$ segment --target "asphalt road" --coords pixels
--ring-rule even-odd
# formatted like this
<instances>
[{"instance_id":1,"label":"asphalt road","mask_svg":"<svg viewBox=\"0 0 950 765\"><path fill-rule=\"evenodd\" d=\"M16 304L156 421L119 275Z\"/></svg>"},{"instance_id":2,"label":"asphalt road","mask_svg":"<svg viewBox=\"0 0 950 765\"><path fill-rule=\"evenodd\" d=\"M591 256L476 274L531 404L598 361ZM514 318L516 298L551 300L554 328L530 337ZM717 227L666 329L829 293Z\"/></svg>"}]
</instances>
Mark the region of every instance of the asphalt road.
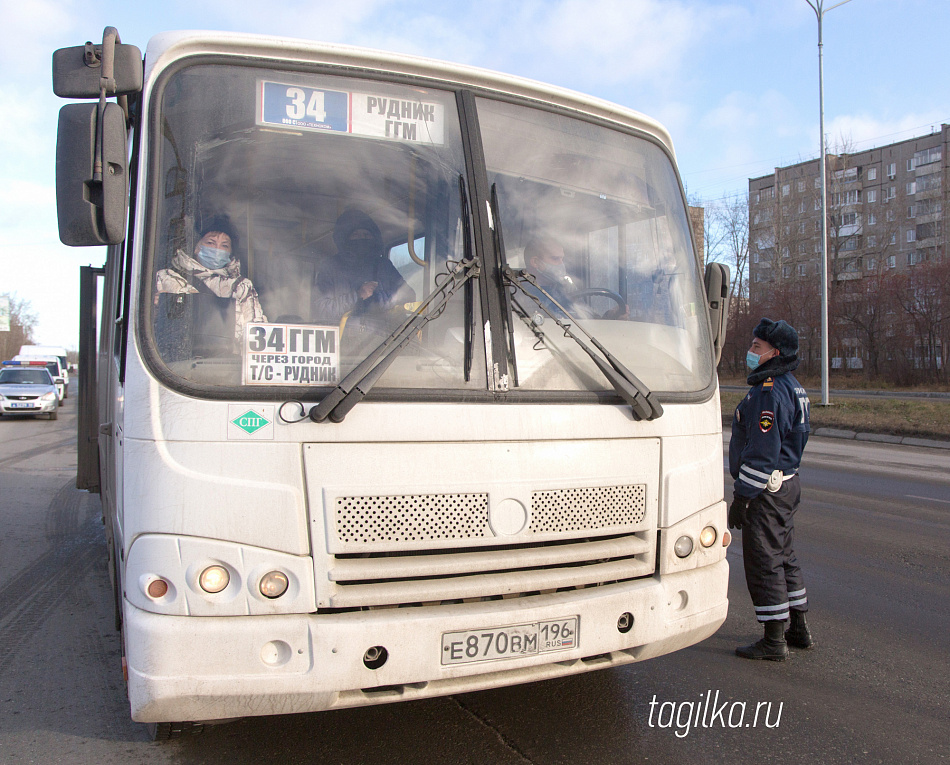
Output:
<instances>
[{"instance_id":1,"label":"asphalt road","mask_svg":"<svg viewBox=\"0 0 950 765\"><path fill-rule=\"evenodd\" d=\"M799 555L805 571L811 606L809 617L819 647L782 663L747 662L733 656L733 647L759 635L742 577L740 544L731 547L730 615L722 630L702 644L661 659L544 683L411 703L336 712L242 720L182 741L155 743L128 716L112 614L98 498L74 490L76 397L69 397L57 422L0 418L0 515L6 532L0 535L0 762L34 763L624 763L807 762L930 763L950 760L950 455L943 451L813 438L803 468L803 499L797 522Z\"/></svg>"}]
</instances>

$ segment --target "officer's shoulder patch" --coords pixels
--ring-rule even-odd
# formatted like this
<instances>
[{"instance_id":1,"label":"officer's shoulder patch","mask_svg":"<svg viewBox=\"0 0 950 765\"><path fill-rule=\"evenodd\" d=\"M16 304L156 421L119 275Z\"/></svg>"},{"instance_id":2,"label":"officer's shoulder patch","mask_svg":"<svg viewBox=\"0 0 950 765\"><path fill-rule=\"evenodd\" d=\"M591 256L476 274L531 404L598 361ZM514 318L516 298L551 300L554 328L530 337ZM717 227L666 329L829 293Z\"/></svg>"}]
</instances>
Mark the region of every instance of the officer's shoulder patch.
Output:
<instances>
[{"instance_id":1,"label":"officer's shoulder patch","mask_svg":"<svg viewBox=\"0 0 950 765\"><path fill-rule=\"evenodd\" d=\"M762 386L763 390L769 390L773 388L774 382L773 377L769 377L763 382Z\"/></svg>"},{"instance_id":2,"label":"officer's shoulder patch","mask_svg":"<svg viewBox=\"0 0 950 765\"><path fill-rule=\"evenodd\" d=\"M763 410L759 416L759 425L760 429L763 433L767 433L772 427L774 423L774 413L769 410Z\"/></svg>"}]
</instances>

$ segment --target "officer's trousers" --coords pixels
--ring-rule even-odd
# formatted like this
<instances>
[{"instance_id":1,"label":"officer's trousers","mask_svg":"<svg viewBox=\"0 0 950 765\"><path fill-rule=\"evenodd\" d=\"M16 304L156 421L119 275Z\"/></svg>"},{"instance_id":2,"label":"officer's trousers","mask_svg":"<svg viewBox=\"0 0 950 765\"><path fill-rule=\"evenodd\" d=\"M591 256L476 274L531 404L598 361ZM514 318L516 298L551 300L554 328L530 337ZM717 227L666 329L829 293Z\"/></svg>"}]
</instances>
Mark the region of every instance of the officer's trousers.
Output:
<instances>
[{"instance_id":1,"label":"officer's trousers","mask_svg":"<svg viewBox=\"0 0 950 765\"><path fill-rule=\"evenodd\" d=\"M801 570L793 547L794 528L793 523L795 513L800 500L800 480L797 475L783 483L777 492L764 491L752 500L747 511L742 533L744 566L746 581L759 622L788 620L790 610L807 611L806 592Z\"/></svg>"}]
</instances>

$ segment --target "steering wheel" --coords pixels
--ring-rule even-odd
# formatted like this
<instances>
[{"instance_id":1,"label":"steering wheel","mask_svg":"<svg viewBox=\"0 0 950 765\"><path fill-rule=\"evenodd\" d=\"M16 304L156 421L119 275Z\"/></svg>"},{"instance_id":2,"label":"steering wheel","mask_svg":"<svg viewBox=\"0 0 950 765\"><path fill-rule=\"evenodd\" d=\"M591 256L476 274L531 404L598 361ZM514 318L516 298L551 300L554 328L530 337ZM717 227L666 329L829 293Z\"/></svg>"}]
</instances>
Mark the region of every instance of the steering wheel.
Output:
<instances>
[{"instance_id":1,"label":"steering wheel","mask_svg":"<svg viewBox=\"0 0 950 765\"><path fill-rule=\"evenodd\" d=\"M610 299L616 303L614 307L609 309L598 318L603 319L618 319L628 314L628 306L626 301L620 294L605 288L586 288L570 294L572 302L588 297L605 297Z\"/></svg>"}]
</instances>

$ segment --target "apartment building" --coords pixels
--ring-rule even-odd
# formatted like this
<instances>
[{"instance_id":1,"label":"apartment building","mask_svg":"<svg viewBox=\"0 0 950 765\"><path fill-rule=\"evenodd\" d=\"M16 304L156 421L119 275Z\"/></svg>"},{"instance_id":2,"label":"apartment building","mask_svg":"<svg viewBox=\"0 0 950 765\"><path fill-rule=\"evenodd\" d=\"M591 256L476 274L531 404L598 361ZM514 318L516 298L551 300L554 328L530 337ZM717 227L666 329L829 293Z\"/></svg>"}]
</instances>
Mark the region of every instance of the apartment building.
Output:
<instances>
[{"instance_id":1,"label":"apartment building","mask_svg":"<svg viewBox=\"0 0 950 765\"><path fill-rule=\"evenodd\" d=\"M834 282L855 279L880 270L913 268L916 264L943 256L947 234L943 224L948 192L947 172L950 125L945 124L927 135L864 151L827 155L828 233L829 274ZM820 161L816 159L776 169L772 174L749 180L750 296L769 283L799 279L815 280L820 272L821 240L821 200Z\"/></svg>"}]
</instances>

